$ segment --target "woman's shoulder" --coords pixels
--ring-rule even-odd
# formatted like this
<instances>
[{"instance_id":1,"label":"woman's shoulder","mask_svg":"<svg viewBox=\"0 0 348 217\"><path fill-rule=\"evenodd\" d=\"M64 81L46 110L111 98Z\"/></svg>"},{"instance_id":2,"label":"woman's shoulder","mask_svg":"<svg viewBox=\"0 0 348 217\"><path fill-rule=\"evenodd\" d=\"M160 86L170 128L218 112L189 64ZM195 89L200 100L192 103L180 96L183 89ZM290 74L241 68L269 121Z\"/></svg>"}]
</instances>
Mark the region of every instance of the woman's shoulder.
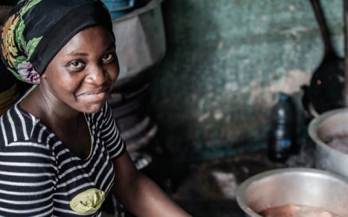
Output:
<instances>
[{"instance_id":1,"label":"woman's shoulder","mask_svg":"<svg viewBox=\"0 0 348 217\"><path fill-rule=\"evenodd\" d=\"M49 136L49 132L48 132L46 127L40 123L40 121L32 115L25 111L20 108L18 104L10 109L4 114L0 118L0 146L18 143L29 144L41 144L46 141Z\"/></svg>"}]
</instances>

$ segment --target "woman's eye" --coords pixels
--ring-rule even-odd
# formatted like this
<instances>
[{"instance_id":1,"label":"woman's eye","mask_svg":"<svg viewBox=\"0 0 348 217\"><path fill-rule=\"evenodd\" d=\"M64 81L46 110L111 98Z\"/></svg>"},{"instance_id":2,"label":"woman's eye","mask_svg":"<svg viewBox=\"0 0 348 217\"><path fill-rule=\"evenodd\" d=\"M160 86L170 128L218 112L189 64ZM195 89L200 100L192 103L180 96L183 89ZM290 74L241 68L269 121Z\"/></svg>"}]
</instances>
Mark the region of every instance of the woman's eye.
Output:
<instances>
[{"instance_id":1,"label":"woman's eye","mask_svg":"<svg viewBox=\"0 0 348 217\"><path fill-rule=\"evenodd\" d=\"M74 61L72 62L68 65L74 68L80 68L84 67L85 64L82 63L78 61Z\"/></svg>"},{"instance_id":2,"label":"woman's eye","mask_svg":"<svg viewBox=\"0 0 348 217\"><path fill-rule=\"evenodd\" d=\"M103 61L109 61L114 59L115 55L114 53L110 53L103 56Z\"/></svg>"}]
</instances>

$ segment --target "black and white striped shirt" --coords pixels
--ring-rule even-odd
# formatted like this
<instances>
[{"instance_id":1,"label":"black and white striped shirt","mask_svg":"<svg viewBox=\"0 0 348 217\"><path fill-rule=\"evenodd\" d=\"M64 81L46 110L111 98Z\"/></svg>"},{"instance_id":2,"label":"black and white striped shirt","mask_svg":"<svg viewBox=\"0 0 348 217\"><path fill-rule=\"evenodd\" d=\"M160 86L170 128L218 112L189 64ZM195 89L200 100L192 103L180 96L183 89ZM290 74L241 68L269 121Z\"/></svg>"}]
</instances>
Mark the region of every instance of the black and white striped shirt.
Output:
<instances>
[{"instance_id":1,"label":"black and white striped shirt","mask_svg":"<svg viewBox=\"0 0 348 217\"><path fill-rule=\"evenodd\" d=\"M93 114L84 114L89 125L92 138L92 152L88 159L81 159L75 155L51 132L37 118L23 110L17 104L0 118L0 216L18 216L22 217L33 216L101 216L99 212L88 214L80 214L70 209L70 201L78 194L92 188L96 188L103 191L107 194L111 189L115 175L111 160L121 155L125 149L124 143L120 136L110 109L106 103L104 107L100 112Z\"/></svg>"}]
</instances>

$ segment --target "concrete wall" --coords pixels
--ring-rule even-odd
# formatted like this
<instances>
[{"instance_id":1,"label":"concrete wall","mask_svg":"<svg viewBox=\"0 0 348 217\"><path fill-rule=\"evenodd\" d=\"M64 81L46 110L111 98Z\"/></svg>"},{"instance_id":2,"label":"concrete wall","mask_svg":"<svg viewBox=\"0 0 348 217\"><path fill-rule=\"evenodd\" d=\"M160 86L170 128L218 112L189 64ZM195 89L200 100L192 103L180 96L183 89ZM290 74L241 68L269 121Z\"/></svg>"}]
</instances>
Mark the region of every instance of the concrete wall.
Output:
<instances>
[{"instance_id":1,"label":"concrete wall","mask_svg":"<svg viewBox=\"0 0 348 217\"><path fill-rule=\"evenodd\" d=\"M172 153L183 156L188 153L191 159L204 159L224 156L240 151L265 147L265 136L268 126L268 117L270 109L277 99L277 92L281 91L291 94L298 100L303 96L299 86L308 83L313 72L322 60L323 46L317 23L309 0L165 0L162 5L167 39L167 54L161 63L152 69L155 77L152 83L152 92L151 111L159 126L159 133L162 140ZM322 1L322 4L338 55L343 56L343 0Z\"/></svg>"}]
</instances>

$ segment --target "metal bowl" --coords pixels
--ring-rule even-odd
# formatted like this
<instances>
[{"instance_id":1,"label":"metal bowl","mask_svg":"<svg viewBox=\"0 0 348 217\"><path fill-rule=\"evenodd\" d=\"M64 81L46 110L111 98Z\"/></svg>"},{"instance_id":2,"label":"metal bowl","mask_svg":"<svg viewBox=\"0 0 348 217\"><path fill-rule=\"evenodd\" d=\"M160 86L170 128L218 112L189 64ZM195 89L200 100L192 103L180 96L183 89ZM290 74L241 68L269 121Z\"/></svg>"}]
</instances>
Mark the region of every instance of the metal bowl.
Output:
<instances>
[{"instance_id":1,"label":"metal bowl","mask_svg":"<svg viewBox=\"0 0 348 217\"><path fill-rule=\"evenodd\" d=\"M248 179L239 186L236 197L238 203L241 209L245 212L246 216L253 217L261 217L258 213L268 208L289 205L297 205L315 207L330 212L334 213L340 216L348 216L348 181L342 177L336 174L322 170L306 168L286 168L284 169L280 169L272 170L258 174Z\"/></svg>"},{"instance_id":2,"label":"metal bowl","mask_svg":"<svg viewBox=\"0 0 348 217\"><path fill-rule=\"evenodd\" d=\"M348 163L348 154L336 148L329 146L326 141L336 137L337 138L348 136L348 111L347 107L342 109L337 109L324 113L312 120L309 126L308 130L310 138L314 141L316 145L315 156L315 160L316 168L327 170L335 173L339 174L348 178L348 171L347 167Z\"/></svg>"},{"instance_id":3,"label":"metal bowl","mask_svg":"<svg viewBox=\"0 0 348 217\"><path fill-rule=\"evenodd\" d=\"M129 13L123 16L113 20L113 29L116 37L117 51L120 67L120 73L115 85L116 88L121 88L134 81L140 79L141 84L151 76L147 76L148 70L163 59L166 53L166 47L165 32L162 11L161 4L164 0L151 0L148 4Z\"/></svg>"}]
</instances>

